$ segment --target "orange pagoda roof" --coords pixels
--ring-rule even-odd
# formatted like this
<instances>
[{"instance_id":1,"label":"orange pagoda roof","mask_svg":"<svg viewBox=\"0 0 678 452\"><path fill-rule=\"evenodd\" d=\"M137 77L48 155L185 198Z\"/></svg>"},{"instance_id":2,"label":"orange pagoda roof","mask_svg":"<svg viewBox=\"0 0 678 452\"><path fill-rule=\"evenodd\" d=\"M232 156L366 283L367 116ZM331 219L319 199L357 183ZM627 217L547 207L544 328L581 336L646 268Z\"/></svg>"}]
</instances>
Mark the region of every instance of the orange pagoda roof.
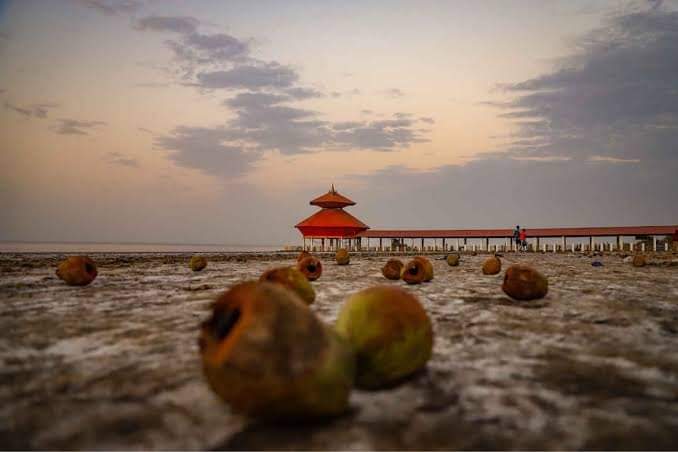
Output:
<instances>
[{"instance_id":1,"label":"orange pagoda roof","mask_svg":"<svg viewBox=\"0 0 678 452\"><path fill-rule=\"evenodd\" d=\"M356 204L353 201L339 194L333 184L329 192L311 201L310 204L322 207L319 211L299 223L295 227L302 233L304 237L353 237L369 228L368 226L347 212L343 210L343 207Z\"/></svg>"},{"instance_id":2,"label":"orange pagoda roof","mask_svg":"<svg viewBox=\"0 0 678 452\"><path fill-rule=\"evenodd\" d=\"M340 208L355 205L355 202L340 194L335 190L334 185L332 185L330 190L325 194L310 201L310 204L313 205L325 208Z\"/></svg>"},{"instance_id":3,"label":"orange pagoda roof","mask_svg":"<svg viewBox=\"0 0 678 452\"><path fill-rule=\"evenodd\" d=\"M364 230L369 229L369 227L347 212L342 209L322 209L299 223L295 227L299 228L306 227L327 227L354 228L360 230Z\"/></svg>"}]
</instances>

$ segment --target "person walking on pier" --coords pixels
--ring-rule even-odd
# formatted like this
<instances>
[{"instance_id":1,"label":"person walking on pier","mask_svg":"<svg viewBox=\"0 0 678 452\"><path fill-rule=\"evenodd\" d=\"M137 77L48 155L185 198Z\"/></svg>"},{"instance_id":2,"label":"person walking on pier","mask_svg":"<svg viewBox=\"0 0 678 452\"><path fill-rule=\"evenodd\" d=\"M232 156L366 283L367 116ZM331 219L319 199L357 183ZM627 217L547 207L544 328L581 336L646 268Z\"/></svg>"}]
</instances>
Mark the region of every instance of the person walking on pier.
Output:
<instances>
[{"instance_id":1,"label":"person walking on pier","mask_svg":"<svg viewBox=\"0 0 678 452\"><path fill-rule=\"evenodd\" d=\"M518 224L515 229L513 231L512 243L512 247L513 247L513 243L515 243L516 249L517 251L520 245L519 238L520 231L520 227Z\"/></svg>"},{"instance_id":2,"label":"person walking on pier","mask_svg":"<svg viewBox=\"0 0 678 452\"><path fill-rule=\"evenodd\" d=\"M525 229L521 229L519 235L520 246L522 251L526 251L527 249L526 231Z\"/></svg>"}]
</instances>

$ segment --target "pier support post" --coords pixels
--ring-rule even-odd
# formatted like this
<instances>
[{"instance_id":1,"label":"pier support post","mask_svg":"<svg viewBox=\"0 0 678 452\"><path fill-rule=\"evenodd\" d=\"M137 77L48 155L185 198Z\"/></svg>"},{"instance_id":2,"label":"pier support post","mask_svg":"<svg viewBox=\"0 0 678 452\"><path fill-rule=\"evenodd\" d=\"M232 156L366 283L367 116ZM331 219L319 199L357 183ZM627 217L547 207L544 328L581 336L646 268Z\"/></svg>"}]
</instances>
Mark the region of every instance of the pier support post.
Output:
<instances>
[{"instance_id":1,"label":"pier support post","mask_svg":"<svg viewBox=\"0 0 678 452\"><path fill-rule=\"evenodd\" d=\"M442 240L442 245L443 251L447 252L446 244L446 240L444 237Z\"/></svg>"},{"instance_id":2,"label":"pier support post","mask_svg":"<svg viewBox=\"0 0 678 452\"><path fill-rule=\"evenodd\" d=\"M656 235L652 237L653 241L653 251L657 252L658 251L658 247Z\"/></svg>"},{"instance_id":3,"label":"pier support post","mask_svg":"<svg viewBox=\"0 0 678 452\"><path fill-rule=\"evenodd\" d=\"M564 253L566 250L566 238L567 237L563 236L561 238L562 245L561 247Z\"/></svg>"},{"instance_id":4,"label":"pier support post","mask_svg":"<svg viewBox=\"0 0 678 452\"><path fill-rule=\"evenodd\" d=\"M382 240L382 238L379 238L379 251L383 251Z\"/></svg>"},{"instance_id":5,"label":"pier support post","mask_svg":"<svg viewBox=\"0 0 678 452\"><path fill-rule=\"evenodd\" d=\"M642 242L641 245L641 250L644 254L646 247L646 246L645 242Z\"/></svg>"},{"instance_id":6,"label":"pier support post","mask_svg":"<svg viewBox=\"0 0 678 452\"><path fill-rule=\"evenodd\" d=\"M485 238L485 250L489 252L490 250L489 242L489 238Z\"/></svg>"},{"instance_id":7,"label":"pier support post","mask_svg":"<svg viewBox=\"0 0 678 452\"><path fill-rule=\"evenodd\" d=\"M539 251L540 245L540 238L538 237L536 237L536 246L535 251Z\"/></svg>"}]
</instances>

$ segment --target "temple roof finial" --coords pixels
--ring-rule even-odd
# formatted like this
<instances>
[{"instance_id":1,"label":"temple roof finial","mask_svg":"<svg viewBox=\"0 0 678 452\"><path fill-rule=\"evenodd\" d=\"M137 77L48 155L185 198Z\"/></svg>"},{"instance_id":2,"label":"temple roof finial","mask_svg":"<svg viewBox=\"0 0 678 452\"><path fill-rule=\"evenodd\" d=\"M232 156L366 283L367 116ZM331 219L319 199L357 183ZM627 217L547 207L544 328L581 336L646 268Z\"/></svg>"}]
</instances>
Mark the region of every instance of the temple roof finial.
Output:
<instances>
[{"instance_id":1,"label":"temple roof finial","mask_svg":"<svg viewBox=\"0 0 678 452\"><path fill-rule=\"evenodd\" d=\"M331 191L332 193L336 193L336 191L333 182L331 186Z\"/></svg>"}]
</instances>

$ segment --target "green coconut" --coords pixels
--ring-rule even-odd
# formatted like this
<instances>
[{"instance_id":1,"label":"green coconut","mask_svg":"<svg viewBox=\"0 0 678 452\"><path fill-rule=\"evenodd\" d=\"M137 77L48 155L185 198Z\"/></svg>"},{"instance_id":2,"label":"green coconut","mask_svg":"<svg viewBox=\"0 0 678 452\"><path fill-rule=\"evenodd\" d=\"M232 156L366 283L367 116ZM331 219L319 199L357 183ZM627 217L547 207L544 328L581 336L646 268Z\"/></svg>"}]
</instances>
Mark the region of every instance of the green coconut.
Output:
<instances>
[{"instance_id":1,"label":"green coconut","mask_svg":"<svg viewBox=\"0 0 678 452\"><path fill-rule=\"evenodd\" d=\"M207 260L205 257L198 255L193 255L190 260L189 265L192 271L196 271L195 272L203 270L207 265Z\"/></svg>"},{"instance_id":2,"label":"green coconut","mask_svg":"<svg viewBox=\"0 0 678 452\"><path fill-rule=\"evenodd\" d=\"M433 333L430 319L417 298L407 290L394 286L377 286L358 292L349 298L340 311L336 324L336 331L351 344L356 354L357 363L356 384L360 388L375 389L392 386L424 367L431 356L433 343Z\"/></svg>"},{"instance_id":3,"label":"green coconut","mask_svg":"<svg viewBox=\"0 0 678 452\"><path fill-rule=\"evenodd\" d=\"M203 371L210 388L236 412L255 417L288 422L297 419L312 419L338 415L346 411L355 373L355 357L349 344L328 326L322 323L301 299L292 291L280 285L263 282L247 282L236 285L219 297L213 306L211 316L202 324L199 340Z\"/></svg>"},{"instance_id":4,"label":"green coconut","mask_svg":"<svg viewBox=\"0 0 678 452\"><path fill-rule=\"evenodd\" d=\"M447 264L450 266L458 266L460 262L460 258L459 254L453 253L455 254L448 254L446 258Z\"/></svg>"},{"instance_id":5,"label":"green coconut","mask_svg":"<svg viewBox=\"0 0 678 452\"><path fill-rule=\"evenodd\" d=\"M350 256L348 251L344 248L341 248L336 251L335 258L338 265L348 265L350 260Z\"/></svg>"},{"instance_id":6,"label":"green coconut","mask_svg":"<svg viewBox=\"0 0 678 452\"><path fill-rule=\"evenodd\" d=\"M295 292L305 303L309 305L313 303L315 299L315 291L307 278L300 270L295 267L280 267L267 270L260 276L260 281L264 282L265 281L280 284Z\"/></svg>"}]
</instances>

